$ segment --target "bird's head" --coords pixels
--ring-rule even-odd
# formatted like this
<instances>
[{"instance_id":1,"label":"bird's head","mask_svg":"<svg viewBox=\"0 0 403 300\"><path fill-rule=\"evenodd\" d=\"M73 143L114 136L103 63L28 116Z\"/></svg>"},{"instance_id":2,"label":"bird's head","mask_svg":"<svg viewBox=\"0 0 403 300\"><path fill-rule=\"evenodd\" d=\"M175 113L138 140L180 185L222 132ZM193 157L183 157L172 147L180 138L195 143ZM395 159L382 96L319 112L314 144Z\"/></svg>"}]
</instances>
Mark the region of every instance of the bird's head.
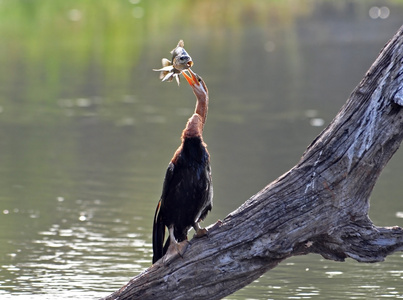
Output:
<instances>
[{"instance_id":1,"label":"bird's head","mask_svg":"<svg viewBox=\"0 0 403 300\"><path fill-rule=\"evenodd\" d=\"M202 78L190 69L185 70L190 74L188 75L184 70L182 73L185 78L193 90L193 91L197 98L201 97L207 97L208 95L208 90L206 85Z\"/></svg>"}]
</instances>

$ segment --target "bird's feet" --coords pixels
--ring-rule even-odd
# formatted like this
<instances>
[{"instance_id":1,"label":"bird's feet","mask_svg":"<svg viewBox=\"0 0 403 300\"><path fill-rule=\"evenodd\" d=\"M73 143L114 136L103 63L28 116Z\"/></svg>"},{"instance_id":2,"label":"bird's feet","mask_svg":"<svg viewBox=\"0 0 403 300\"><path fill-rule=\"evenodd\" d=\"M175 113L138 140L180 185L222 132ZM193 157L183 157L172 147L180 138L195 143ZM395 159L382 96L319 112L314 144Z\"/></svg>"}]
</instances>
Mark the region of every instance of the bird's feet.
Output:
<instances>
[{"instance_id":1,"label":"bird's feet","mask_svg":"<svg viewBox=\"0 0 403 300\"><path fill-rule=\"evenodd\" d=\"M196 238L200 238L208 235L208 232L206 228L198 228L195 233L193 237Z\"/></svg>"},{"instance_id":2,"label":"bird's feet","mask_svg":"<svg viewBox=\"0 0 403 300\"><path fill-rule=\"evenodd\" d=\"M183 241L178 243L179 242L175 242L170 244L164 257L163 256L163 261L164 265L166 265L170 263L174 260L179 257L183 257L183 255L185 252L189 244L190 243L186 240Z\"/></svg>"}]
</instances>

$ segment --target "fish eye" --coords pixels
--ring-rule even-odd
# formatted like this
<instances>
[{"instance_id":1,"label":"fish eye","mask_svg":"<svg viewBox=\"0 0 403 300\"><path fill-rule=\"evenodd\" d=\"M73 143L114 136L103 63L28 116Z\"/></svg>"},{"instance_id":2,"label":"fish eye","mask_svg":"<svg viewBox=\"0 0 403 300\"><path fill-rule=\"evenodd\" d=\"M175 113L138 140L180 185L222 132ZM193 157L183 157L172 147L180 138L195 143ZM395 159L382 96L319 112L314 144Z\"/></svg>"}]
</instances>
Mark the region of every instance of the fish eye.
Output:
<instances>
[{"instance_id":1,"label":"fish eye","mask_svg":"<svg viewBox=\"0 0 403 300\"><path fill-rule=\"evenodd\" d=\"M180 60L184 60L182 61L187 60L189 59L189 56L185 55L184 55L180 57Z\"/></svg>"}]
</instances>

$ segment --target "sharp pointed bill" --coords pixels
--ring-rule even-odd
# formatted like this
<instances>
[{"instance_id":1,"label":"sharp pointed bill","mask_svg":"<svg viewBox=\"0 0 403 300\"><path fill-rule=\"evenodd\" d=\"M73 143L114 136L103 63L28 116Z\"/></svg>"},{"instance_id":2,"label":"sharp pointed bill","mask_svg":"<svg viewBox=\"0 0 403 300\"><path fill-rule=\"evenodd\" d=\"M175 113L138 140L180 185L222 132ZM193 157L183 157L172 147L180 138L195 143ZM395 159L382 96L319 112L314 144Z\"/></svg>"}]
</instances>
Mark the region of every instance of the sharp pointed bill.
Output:
<instances>
[{"instance_id":1,"label":"sharp pointed bill","mask_svg":"<svg viewBox=\"0 0 403 300\"><path fill-rule=\"evenodd\" d=\"M198 74L194 73L191 69L187 69L187 70L182 72L183 75L189 84L192 88L196 96L202 97L203 95L207 95L208 91L206 86L203 80ZM185 73L188 71L189 75Z\"/></svg>"},{"instance_id":2,"label":"sharp pointed bill","mask_svg":"<svg viewBox=\"0 0 403 300\"><path fill-rule=\"evenodd\" d=\"M184 44L183 40L180 40L175 48L171 51L172 57L171 61L165 58L162 59L162 68L158 69L154 69L152 70L161 72L160 74L160 78L163 81L171 81L175 78L179 86L180 83L180 74L185 70L189 69L193 64L192 58L189 55L184 48Z\"/></svg>"}]
</instances>

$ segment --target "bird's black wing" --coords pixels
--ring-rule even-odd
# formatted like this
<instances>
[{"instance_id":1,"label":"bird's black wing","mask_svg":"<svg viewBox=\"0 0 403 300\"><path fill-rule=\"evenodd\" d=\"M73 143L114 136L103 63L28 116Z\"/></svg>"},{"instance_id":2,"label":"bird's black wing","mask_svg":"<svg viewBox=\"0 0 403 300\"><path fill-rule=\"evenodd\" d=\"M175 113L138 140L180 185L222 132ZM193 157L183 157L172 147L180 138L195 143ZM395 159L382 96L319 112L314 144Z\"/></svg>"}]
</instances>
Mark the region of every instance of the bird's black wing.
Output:
<instances>
[{"instance_id":1,"label":"bird's black wing","mask_svg":"<svg viewBox=\"0 0 403 300\"><path fill-rule=\"evenodd\" d=\"M164 200L168 192L173 175L174 169L174 164L171 162L168 167L166 173L164 181L162 193L161 198L158 203L155 213L153 227L153 263L159 260L163 255L163 245L165 237L165 226L163 222L163 216L161 212L161 208L164 204Z\"/></svg>"},{"instance_id":2,"label":"bird's black wing","mask_svg":"<svg viewBox=\"0 0 403 300\"><path fill-rule=\"evenodd\" d=\"M203 210L200 216L198 221L203 221L206 217L209 211L211 211L213 206L213 187L211 173L211 168L209 164L208 164L206 168L207 182L207 199L206 206Z\"/></svg>"}]
</instances>

